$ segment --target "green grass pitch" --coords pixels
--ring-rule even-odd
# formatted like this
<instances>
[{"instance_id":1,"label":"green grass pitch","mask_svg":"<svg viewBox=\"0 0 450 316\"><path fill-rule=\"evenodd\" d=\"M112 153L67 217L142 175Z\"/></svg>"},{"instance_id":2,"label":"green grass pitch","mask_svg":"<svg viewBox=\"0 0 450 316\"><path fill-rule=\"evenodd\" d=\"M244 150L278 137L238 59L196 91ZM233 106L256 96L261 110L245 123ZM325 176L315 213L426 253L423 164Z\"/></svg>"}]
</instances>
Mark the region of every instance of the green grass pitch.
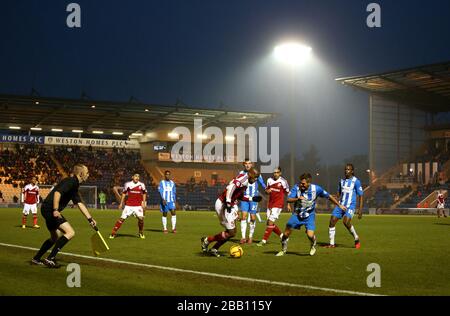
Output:
<instances>
[{"instance_id":1,"label":"green grass pitch","mask_svg":"<svg viewBox=\"0 0 450 316\"><path fill-rule=\"evenodd\" d=\"M275 257L275 253L280 250L279 239L272 235L267 246L244 245L244 256L239 259L231 259L228 254L229 247L240 239L240 231L233 242L229 242L221 248L222 257L218 258L202 255L200 247L200 237L217 233L222 230L214 212L177 212L177 234L163 234L161 230L161 217L159 211L147 211L145 225L146 240L137 238L137 220L130 217L122 226L115 240L106 239L111 249L100 257L129 262L225 275L282 282L330 289L388 295L450 295L449 251L450 219L425 216L364 216L362 220L353 220L363 246L358 250L353 247L353 240L340 221L337 226L336 240L338 247L334 249L319 248L315 256L309 256L309 243L303 230L294 232L290 239L288 253L285 257ZM153 267L101 261L95 259L58 255L63 267L55 270L28 264L35 251L0 245L0 295L216 295L346 295L345 292L329 292L319 289L255 283L250 280L231 279L182 271L163 270ZM44 221L39 217L40 230L31 228L31 215L28 219L29 228L21 229L21 209L0 209L0 243L38 248L48 236ZM93 256L90 246L90 237L94 232L78 210L66 209L63 213L76 231L76 237L62 250L67 253ZM107 238L120 212L116 210L99 211L94 209L93 214L103 235ZM81 288L69 288L66 284L67 273L66 266L73 262L81 265ZM381 266L381 288L369 288L365 282L369 274L367 267L372 262ZM328 243L328 215L317 215L316 220L318 244ZM259 242L265 228L265 223L257 223L255 238ZM284 228L289 216L285 212L277 223L280 228Z\"/></svg>"}]
</instances>

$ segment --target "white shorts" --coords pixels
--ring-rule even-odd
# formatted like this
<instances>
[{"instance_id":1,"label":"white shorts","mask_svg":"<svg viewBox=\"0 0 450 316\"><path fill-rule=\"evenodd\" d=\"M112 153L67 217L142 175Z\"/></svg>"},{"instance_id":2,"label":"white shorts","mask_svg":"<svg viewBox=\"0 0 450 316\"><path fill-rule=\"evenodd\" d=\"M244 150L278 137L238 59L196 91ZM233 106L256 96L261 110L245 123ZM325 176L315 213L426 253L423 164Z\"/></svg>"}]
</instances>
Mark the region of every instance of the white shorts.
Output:
<instances>
[{"instance_id":1,"label":"white shorts","mask_svg":"<svg viewBox=\"0 0 450 316\"><path fill-rule=\"evenodd\" d=\"M30 212L30 210L32 214L37 214L37 204L30 204L24 203L23 213L24 215L28 215Z\"/></svg>"},{"instance_id":2,"label":"white shorts","mask_svg":"<svg viewBox=\"0 0 450 316\"><path fill-rule=\"evenodd\" d=\"M278 219L281 212L282 212L282 208L272 208L267 210L269 214L267 219L273 222L274 222Z\"/></svg>"},{"instance_id":3,"label":"white shorts","mask_svg":"<svg viewBox=\"0 0 450 316\"><path fill-rule=\"evenodd\" d=\"M444 203L438 203L437 206L438 209L444 209L445 206Z\"/></svg>"},{"instance_id":4,"label":"white shorts","mask_svg":"<svg viewBox=\"0 0 450 316\"><path fill-rule=\"evenodd\" d=\"M225 208L225 203L224 203L219 199L217 199L215 204L215 208L220 224L225 228L229 230L232 230L236 228L235 222L238 217L238 206L236 205L233 206L230 213L227 212Z\"/></svg>"},{"instance_id":5,"label":"white shorts","mask_svg":"<svg viewBox=\"0 0 450 316\"><path fill-rule=\"evenodd\" d=\"M144 217L144 215L143 208L140 206L125 206L121 216L122 219L125 219L132 215L136 217Z\"/></svg>"}]
</instances>

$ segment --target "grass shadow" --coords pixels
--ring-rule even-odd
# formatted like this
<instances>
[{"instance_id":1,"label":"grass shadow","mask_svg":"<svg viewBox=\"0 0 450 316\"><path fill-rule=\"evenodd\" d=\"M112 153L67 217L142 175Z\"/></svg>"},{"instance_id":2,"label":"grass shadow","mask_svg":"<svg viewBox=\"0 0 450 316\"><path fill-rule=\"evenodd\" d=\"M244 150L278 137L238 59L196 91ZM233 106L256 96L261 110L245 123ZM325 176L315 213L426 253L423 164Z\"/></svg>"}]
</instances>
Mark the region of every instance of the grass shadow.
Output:
<instances>
[{"instance_id":1,"label":"grass shadow","mask_svg":"<svg viewBox=\"0 0 450 316\"><path fill-rule=\"evenodd\" d=\"M126 234L117 234L116 233L115 238L126 237L130 237L139 238L139 237L138 235Z\"/></svg>"}]
</instances>

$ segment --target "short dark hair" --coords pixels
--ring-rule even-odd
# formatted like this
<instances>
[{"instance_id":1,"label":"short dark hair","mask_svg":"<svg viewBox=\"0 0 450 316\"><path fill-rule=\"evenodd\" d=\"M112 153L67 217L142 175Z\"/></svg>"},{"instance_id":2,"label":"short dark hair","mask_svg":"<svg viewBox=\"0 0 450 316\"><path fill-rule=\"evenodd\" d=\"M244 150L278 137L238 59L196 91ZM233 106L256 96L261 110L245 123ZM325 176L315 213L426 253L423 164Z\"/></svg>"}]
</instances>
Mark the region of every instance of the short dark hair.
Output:
<instances>
[{"instance_id":1,"label":"short dark hair","mask_svg":"<svg viewBox=\"0 0 450 316\"><path fill-rule=\"evenodd\" d=\"M247 156L244 160L244 162L251 161Z\"/></svg>"},{"instance_id":2,"label":"short dark hair","mask_svg":"<svg viewBox=\"0 0 450 316\"><path fill-rule=\"evenodd\" d=\"M302 173L304 174L300 175L300 181L305 180L307 180L309 182L311 181L312 177L310 173Z\"/></svg>"},{"instance_id":3,"label":"short dark hair","mask_svg":"<svg viewBox=\"0 0 450 316\"><path fill-rule=\"evenodd\" d=\"M165 169L164 174L170 173L168 174L172 173L168 170L166 170Z\"/></svg>"},{"instance_id":4,"label":"short dark hair","mask_svg":"<svg viewBox=\"0 0 450 316\"><path fill-rule=\"evenodd\" d=\"M346 167L349 166L351 167L354 172L354 167L352 163L348 163L347 162Z\"/></svg>"}]
</instances>

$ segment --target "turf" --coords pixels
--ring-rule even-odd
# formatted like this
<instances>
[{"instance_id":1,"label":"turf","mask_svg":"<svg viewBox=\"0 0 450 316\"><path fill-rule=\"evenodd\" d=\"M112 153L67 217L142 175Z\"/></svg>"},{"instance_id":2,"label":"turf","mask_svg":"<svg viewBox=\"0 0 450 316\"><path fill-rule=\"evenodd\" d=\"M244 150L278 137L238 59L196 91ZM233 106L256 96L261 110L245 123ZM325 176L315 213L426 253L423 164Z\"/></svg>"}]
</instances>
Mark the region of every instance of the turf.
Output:
<instances>
[{"instance_id":1,"label":"turf","mask_svg":"<svg viewBox=\"0 0 450 316\"><path fill-rule=\"evenodd\" d=\"M366 216L360 221L355 218L354 223L363 243L360 250L353 248L353 239L339 222L337 226L337 249L319 248L315 256L309 256L309 243L303 231L295 231L290 239L288 253L285 257L275 257L275 253L280 250L279 239L272 235L267 246L244 245L244 257L232 260L227 253L231 242L221 248L222 258L216 258L203 255L200 250L200 237L222 231L214 212L177 212L177 234L163 234L161 230L161 217L158 211L147 211L145 227L146 240L137 238L137 221L131 217L125 222L114 240L107 239L111 249L100 257L124 261L227 275L275 281L341 290L388 295L450 295L448 263L450 256L447 246L450 227L450 220L426 216ZM233 295L333 295L346 294L277 285L262 285L258 283L144 267L59 255L63 267L56 270L29 265L29 260L35 252L31 250L0 246L0 295ZM38 248L48 236L44 221L40 220L41 229L22 229L20 224L21 212L17 209L0 209L0 243ZM92 256L89 237L94 233L78 210L67 209L63 213L75 229L77 235L63 250L64 252ZM116 210L92 211L103 234L106 238L120 213ZM64 267L71 262L75 262L81 265L81 288L70 288L65 284L68 273ZM381 288L369 288L365 282L369 274L367 267L372 262L381 266ZM328 215L317 215L317 235L319 244L328 243ZM255 234L257 241L262 236L265 224L258 222ZM278 224L282 228L288 220L289 214L282 214Z\"/></svg>"}]
</instances>

